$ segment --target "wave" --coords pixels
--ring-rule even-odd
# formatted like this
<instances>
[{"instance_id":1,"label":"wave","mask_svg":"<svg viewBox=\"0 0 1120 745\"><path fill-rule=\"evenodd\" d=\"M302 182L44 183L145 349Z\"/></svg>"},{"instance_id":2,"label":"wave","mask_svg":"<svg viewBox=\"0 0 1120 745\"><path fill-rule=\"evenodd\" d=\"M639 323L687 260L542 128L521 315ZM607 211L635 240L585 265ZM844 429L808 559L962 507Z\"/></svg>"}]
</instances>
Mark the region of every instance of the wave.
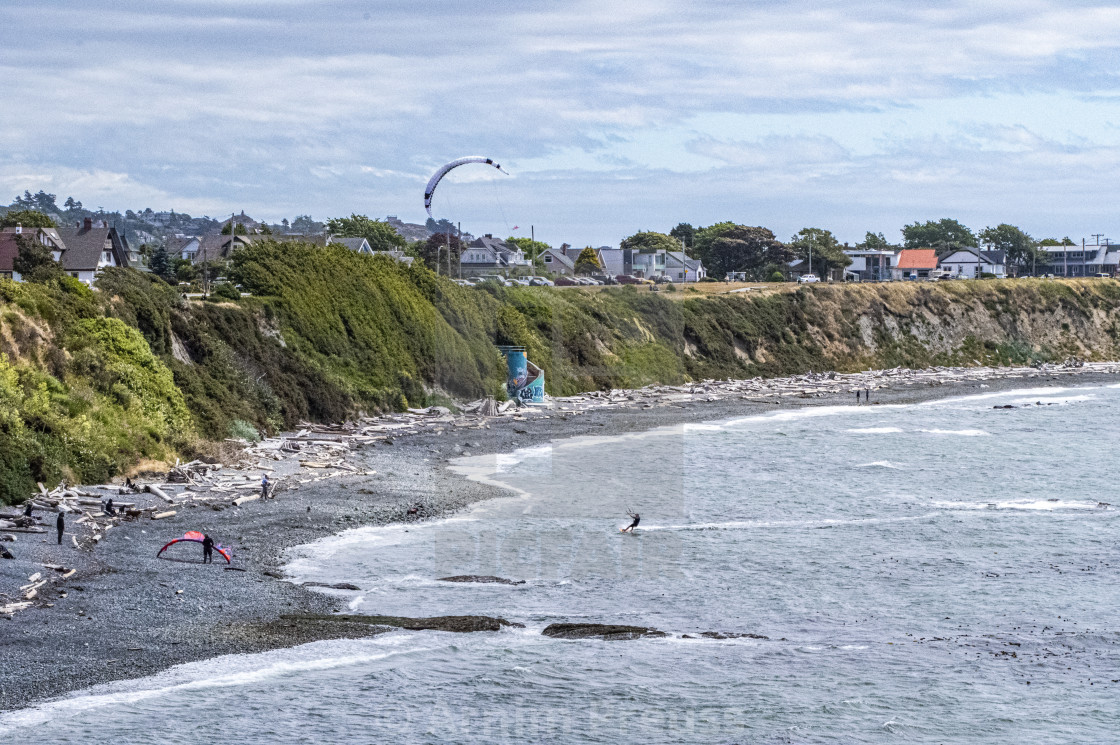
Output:
<instances>
[{"instance_id":1,"label":"wave","mask_svg":"<svg viewBox=\"0 0 1120 745\"><path fill-rule=\"evenodd\" d=\"M774 527L778 528L793 527L824 528L852 525L872 525L919 521L935 517L937 513L927 513L923 515L899 517L871 518L799 520L764 521L735 521L673 525L639 526L638 532L655 532L666 531L679 532L696 531L739 530Z\"/></svg>"},{"instance_id":2,"label":"wave","mask_svg":"<svg viewBox=\"0 0 1120 745\"><path fill-rule=\"evenodd\" d=\"M904 431L900 428L894 427L871 427L867 428L858 428L845 430L846 433L861 434L888 434L901 433Z\"/></svg>"},{"instance_id":3,"label":"wave","mask_svg":"<svg viewBox=\"0 0 1120 745\"><path fill-rule=\"evenodd\" d=\"M901 470L905 467L888 461L876 461L872 462L857 465L856 468L874 467L878 467L899 470Z\"/></svg>"},{"instance_id":4,"label":"wave","mask_svg":"<svg viewBox=\"0 0 1120 745\"><path fill-rule=\"evenodd\" d=\"M1073 501L1057 499L1036 499L1034 500L1005 500L982 503L968 502L934 501L932 505L939 508L962 510L1017 510L1040 511L1077 510L1094 510L1101 509L1099 502L1091 501Z\"/></svg>"}]
</instances>

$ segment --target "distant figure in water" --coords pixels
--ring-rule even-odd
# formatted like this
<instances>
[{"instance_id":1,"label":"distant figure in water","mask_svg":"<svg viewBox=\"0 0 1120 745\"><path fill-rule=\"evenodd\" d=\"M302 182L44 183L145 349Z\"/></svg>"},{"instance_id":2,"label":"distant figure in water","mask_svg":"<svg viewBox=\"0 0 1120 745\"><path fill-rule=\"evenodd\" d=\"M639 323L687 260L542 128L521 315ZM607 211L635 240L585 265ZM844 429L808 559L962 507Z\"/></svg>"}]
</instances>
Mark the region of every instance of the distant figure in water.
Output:
<instances>
[{"instance_id":1,"label":"distant figure in water","mask_svg":"<svg viewBox=\"0 0 1120 745\"><path fill-rule=\"evenodd\" d=\"M204 535L202 543L204 555L204 563L212 563L212 554L214 545L214 541L209 535Z\"/></svg>"},{"instance_id":2,"label":"distant figure in water","mask_svg":"<svg viewBox=\"0 0 1120 745\"><path fill-rule=\"evenodd\" d=\"M857 388L856 394L857 404L859 404L861 399L861 391Z\"/></svg>"},{"instance_id":3,"label":"distant figure in water","mask_svg":"<svg viewBox=\"0 0 1120 745\"><path fill-rule=\"evenodd\" d=\"M63 536L65 529L65 523L64 514L60 508L56 521L57 535L57 541L58 545L61 545Z\"/></svg>"},{"instance_id":4,"label":"distant figure in water","mask_svg":"<svg viewBox=\"0 0 1120 745\"><path fill-rule=\"evenodd\" d=\"M632 523L626 527L620 530L622 532L632 532L638 525L640 521L640 516L638 513L630 512L628 509L627 515L632 518Z\"/></svg>"},{"instance_id":5,"label":"distant figure in water","mask_svg":"<svg viewBox=\"0 0 1120 745\"><path fill-rule=\"evenodd\" d=\"M865 393L865 397L866 403L870 403L871 388L867 388Z\"/></svg>"}]
</instances>

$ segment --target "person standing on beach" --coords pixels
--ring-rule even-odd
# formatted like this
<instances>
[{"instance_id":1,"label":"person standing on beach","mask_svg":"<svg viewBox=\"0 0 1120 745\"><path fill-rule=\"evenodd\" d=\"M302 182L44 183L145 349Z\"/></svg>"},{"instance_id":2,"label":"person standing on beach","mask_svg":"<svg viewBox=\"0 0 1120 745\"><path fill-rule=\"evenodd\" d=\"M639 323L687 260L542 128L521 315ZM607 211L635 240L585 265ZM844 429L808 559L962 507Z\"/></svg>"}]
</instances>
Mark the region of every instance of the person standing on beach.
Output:
<instances>
[{"instance_id":1,"label":"person standing on beach","mask_svg":"<svg viewBox=\"0 0 1120 745\"><path fill-rule=\"evenodd\" d=\"M870 404L870 399L871 391L870 387L868 387L865 392L865 397L866 403Z\"/></svg>"},{"instance_id":2,"label":"person standing on beach","mask_svg":"<svg viewBox=\"0 0 1120 745\"><path fill-rule=\"evenodd\" d=\"M267 474L262 474L261 487L261 498L266 500L269 496L269 491L270 483Z\"/></svg>"},{"instance_id":3,"label":"person standing on beach","mask_svg":"<svg viewBox=\"0 0 1120 745\"><path fill-rule=\"evenodd\" d=\"M204 554L204 563L212 563L212 554L214 545L214 541L209 535L204 535L202 543Z\"/></svg>"},{"instance_id":4,"label":"person standing on beach","mask_svg":"<svg viewBox=\"0 0 1120 745\"><path fill-rule=\"evenodd\" d=\"M65 527L65 523L64 514L60 508L56 521L57 535L57 541L58 545L61 545Z\"/></svg>"},{"instance_id":5,"label":"person standing on beach","mask_svg":"<svg viewBox=\"0 0 1120 745\"><path fill-rule=\"evenodd\" d=\"M861 403L860 402L861 391L857 388L856 395L857 404Z\"/></svg>"}]
</instances>

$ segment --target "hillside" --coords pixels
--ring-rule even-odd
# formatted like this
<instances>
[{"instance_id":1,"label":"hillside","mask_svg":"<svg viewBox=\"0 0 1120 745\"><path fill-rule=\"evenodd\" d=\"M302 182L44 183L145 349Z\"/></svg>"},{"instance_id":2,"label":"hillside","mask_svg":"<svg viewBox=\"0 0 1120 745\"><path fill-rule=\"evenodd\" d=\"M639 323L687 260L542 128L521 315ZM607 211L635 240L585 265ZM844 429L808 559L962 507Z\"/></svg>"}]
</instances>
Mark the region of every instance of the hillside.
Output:
<instances>
[{"instance_id":1,"label":"hillside","mask_svg":"<svg viewBox=\"0 0 1120 745\"><path fill-rule=\"evenodd\" d=\"M229 275L253 295L236 302L186 301L160 280L128 270L106 270L95 293L67 278L47 284L0 282L0 500L19 501L38 481L100 482L145 461L196 455L227 436L292 427L301 420L338 421L357 414L502 393L504 369L496 344L522 344L544 369L551 394L708 378L776 376L814 370L852 371L874 367L1031 363L1075 355L1088 359L1118 358L1120 282L1031 280L802 287L795 291L764 295L669 295L624 287L601 291L459 287L420 266L406 267L387 258L362 256L337 246L262 243L236 253Z\"/></svg>"}]
</instances>

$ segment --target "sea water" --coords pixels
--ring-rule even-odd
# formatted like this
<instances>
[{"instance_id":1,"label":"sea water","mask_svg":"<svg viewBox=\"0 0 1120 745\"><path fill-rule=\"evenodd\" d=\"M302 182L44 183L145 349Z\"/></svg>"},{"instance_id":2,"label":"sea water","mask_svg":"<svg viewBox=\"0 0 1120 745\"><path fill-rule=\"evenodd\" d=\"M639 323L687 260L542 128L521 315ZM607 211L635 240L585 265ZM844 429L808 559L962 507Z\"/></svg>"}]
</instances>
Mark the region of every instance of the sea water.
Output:
<instances>
[{"instance_id":1,"label":"sea water","mask_svg":"<svg viewBox=\"0 0 1120 745\"><path fill-rule=\"evenodd\" d=\"M351 582L363 590L339 593L353 613L416 616L483 614L520 624L495 633L394 632L367 639L317 642L292 649L185 664L151 678L106 686L0 717L0 740L7 742L396 742L1029 743L1114 742L1120 737L1119 497L1113 444L1120 438L1120 389L1099 386L1016 391L903 406L821 406L608 438L577 438L496 456L461 459L455 466L472 478L502 483L512 496L482 503L447 520L349 531L292 551L288 571L296 581ZM658 629L667 636L621 641L552 639L540 633L549 624L563 622L624 624ZM456 584L439 578L463 574L497 576L524 584ZM628 509L642 515L635 534L620 534Z\"/></svg>"}]
</instances>

